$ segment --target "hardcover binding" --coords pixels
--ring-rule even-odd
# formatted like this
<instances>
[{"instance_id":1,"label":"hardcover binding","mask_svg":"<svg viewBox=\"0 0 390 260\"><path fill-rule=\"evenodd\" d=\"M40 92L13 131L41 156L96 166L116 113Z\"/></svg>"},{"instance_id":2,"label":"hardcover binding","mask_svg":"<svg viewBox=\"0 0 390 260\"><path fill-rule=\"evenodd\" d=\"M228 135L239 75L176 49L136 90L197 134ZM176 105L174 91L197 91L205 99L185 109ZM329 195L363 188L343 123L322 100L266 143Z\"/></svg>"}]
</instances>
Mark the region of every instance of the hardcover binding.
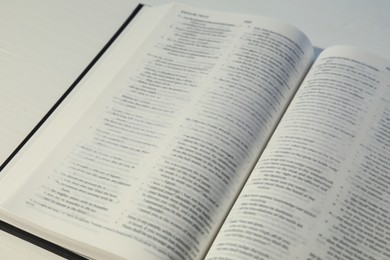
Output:
<instances>
[{"instance_id":1,"label":"hardcover binding","mask_svg":"<svg viewBox=\"0 0 390 260\"><path fill-rule=\"evenodd\" d=\"M0 173L5 167L45 122L66 98L82 79L90 70L117 38L136 16L140 11L144 5L139 3L138 5L110 39L81 73L64 93L56 102L37 124L22 141L4 162L0 166ZM67 259L87 259L69 250L51 242L41 238L5 222L0 220L0 229L6 232L56 254Z\"/></svg>"}]
</instances>

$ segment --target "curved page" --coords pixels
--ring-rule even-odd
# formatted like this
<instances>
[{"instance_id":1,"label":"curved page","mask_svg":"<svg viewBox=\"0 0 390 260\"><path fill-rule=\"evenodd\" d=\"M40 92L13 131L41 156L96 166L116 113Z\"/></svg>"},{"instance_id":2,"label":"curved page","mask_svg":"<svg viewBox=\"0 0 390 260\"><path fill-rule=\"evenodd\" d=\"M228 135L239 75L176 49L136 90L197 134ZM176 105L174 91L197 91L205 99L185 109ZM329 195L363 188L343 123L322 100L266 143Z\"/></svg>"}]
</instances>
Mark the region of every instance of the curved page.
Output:
<instances>
[{"instance_id":1,"label":"curved page","mask_svg":"<svg viewBox=\"0 0 390 260\"><path fill-rule=\"evenodd\" d=\"M242 259L259 257L263 259L367 259L388 259L390 255L389 235L390 185L389 145L390 139L390 62L352 48L340 46L328 49L323 52L314 64L270 141L222 228L206 259Z\"/></svg>"},{"instance_id":2,"label":"curved page","mask_svg":"<svg viewBox=\"0 0 390 260\"><path fill-rule=\"evenodd\" d=\"M31 167L21 159L1 185L7 186L7 182L15 181L21 172L29 177L23 182L17 183L15 189L3 199L2 208L10 214L21 218L20 226L31 228L55 241L87 256L98 257L105 252L125 258L199 258L204 255L227 213L311 62L313 50L307 38L294 28L265 18L208 11L174 4L150 36L96 99L92 102L57 146L44 152L38 150L46 145L44 137L35 144L35 154L46 154L41 162L33 160L37 167ZM75 114L63 113L64 119ZM50 127L55 132L56 124Z\"/></svg>"}]
</instances>

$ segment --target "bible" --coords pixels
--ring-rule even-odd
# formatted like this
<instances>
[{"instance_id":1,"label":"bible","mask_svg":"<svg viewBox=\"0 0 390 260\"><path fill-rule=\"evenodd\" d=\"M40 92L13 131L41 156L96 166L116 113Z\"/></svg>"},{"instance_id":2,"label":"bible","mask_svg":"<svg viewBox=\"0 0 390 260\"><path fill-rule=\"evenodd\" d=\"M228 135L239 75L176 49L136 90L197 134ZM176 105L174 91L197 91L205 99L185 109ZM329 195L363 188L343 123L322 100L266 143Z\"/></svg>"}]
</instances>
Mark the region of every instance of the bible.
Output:
<instances>
[{"instance_id":1,"label":"bible","mask_svg":"<svg viewBox=\"0 0 390 260\"><path fill-rule=\"evenodd\" d=\"M171 4L155 7L144 7L37 131L0 172L0 220L69 250L82 257L93 259L384 259L390 259L390 61L351 46L336 46L325 49L318 56L308 38L293 26L265 17L207 10L180 4Z\"/></svg>"}]
</instances>

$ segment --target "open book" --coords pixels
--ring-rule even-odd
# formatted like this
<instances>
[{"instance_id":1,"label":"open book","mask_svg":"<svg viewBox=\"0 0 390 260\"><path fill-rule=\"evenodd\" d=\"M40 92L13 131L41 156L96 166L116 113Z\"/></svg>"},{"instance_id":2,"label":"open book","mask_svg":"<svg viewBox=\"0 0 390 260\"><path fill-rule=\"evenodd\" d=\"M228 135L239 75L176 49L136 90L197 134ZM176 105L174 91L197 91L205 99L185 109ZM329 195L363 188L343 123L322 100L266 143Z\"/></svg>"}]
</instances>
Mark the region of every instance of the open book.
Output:
<instances>
[{"instance_id":1,"label":"open book","mask_svg":"<svg viewBox=\"0 0 390 260\"><path fill-rule=\"evenodd\" d=\"M0 186L0 219L88 258L107 259L390 259L390 62L352 47L340 46L325 49L316 59L313 47L305 35L293 27L268 18L206 10L177 4L143 9L59 107L1 173Z\"/></svg>"}]
</instances>

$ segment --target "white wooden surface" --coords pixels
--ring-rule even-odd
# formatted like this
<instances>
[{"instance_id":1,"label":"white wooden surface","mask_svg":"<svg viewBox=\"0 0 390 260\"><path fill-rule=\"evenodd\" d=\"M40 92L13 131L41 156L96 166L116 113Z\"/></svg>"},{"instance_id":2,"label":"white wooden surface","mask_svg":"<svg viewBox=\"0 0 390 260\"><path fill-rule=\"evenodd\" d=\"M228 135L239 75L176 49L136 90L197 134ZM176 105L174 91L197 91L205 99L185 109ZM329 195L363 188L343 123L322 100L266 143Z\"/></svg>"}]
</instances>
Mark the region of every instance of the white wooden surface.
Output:
<instances>
[{"instance_id":1,"label":"white wooden surface","mask_svg":"<svg viewBox=\"0 0 390 260\"><path fill-rule=\"evenodd\" d=\"M83 1L73 0L16 0L10 1L0 0L0 162L4 161L15 148L87 65L127 17L137 1L131 0L87 0ZM181 0L195 5L231 11L236 11L275 17L294 25L304 31L316 46L322 48L337 44L352 44L390 59L390 20L388 16L390 9L390 1L386 0L256 0ZM0 231L0 259L61 259L61 258L4 232ZM167 2L163 0L146 0L143 2L152 5Z\"/></svg>"}]
</instances>

